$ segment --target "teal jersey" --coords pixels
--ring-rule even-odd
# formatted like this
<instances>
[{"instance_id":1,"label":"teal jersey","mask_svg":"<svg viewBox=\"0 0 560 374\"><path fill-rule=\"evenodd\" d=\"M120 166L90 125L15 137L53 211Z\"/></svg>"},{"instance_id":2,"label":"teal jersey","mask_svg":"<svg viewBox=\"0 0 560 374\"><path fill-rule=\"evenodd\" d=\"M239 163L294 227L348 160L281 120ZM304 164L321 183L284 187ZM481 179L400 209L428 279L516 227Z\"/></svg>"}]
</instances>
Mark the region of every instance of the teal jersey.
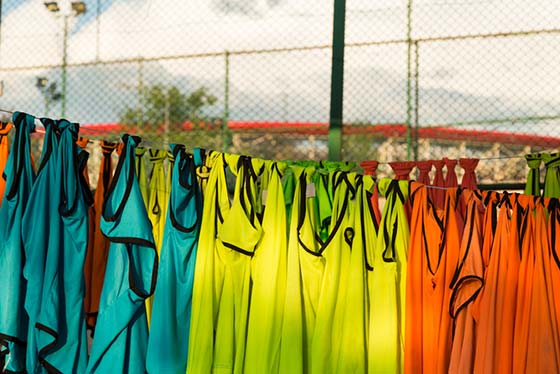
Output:
<instances>
[{"instance_id":1,"label":"teal jersey","mask_svg":"<svg viewBox=\"0 0 560 374\"><path fill-rule=\"evenodd\" d=\"M146 367L148 373L175 374L173 373L186 373L190 326L195 263L202 211L202 194L195 169L203 164L199 149L195 149L194 156L187 154L183 146L175 145L173 151L174 163L171 184L170 198L158 271L158 278L153 300L150 333L148 344Z\"/></svg>"},{"instance_id":2,"label":"teal jersey","mask_svg":"<svg viewBox=\"0 0 560 374\"><path fill-rule=\"evenodd\" d=\"M135 175L135 150L141 138L123 135L124 146L106 197L103 207L100 227L111 243L107 263L106 273L100 300L99 311L93 344L86 373L144 373L148 338L148 330L145 305L145 301L154 291L157 275L157 254L149 220L137 179Z\"/></svg>"},{"instance_id":3,"label":"teal jersey","mask_svg":"<svg viewBox=\"0 0 560 374\"><path fill-rule=\"evenodd\" d=\"M47 252L50 246L58 244L60 234L58 230L51 230L50 224L51 212L54 210L58 211L58 206L55 207L56 197L60 195L60 190L57 184L57 174L56 165L58 157L58 146L59 140L56 134L59 130L57 121L49 119L42 119L45 131L43 151L36 180L29 196L25 213L23 217L22 234L26 260L23 274L27 281L27 286L25 302L25 308L29 318L29 324L27 340L26 369L30 373L40 372L39 357L39 350L36 325L42 304L43 288L45 272L45 265Z\"/></svg>"},{"instance_id":4,"label":"teal jersey","mask_svg":"<svg viewBox=\"0 0 560 374\"><path fill-rule=\"evenodd\" d=\"M40 372L52 372L71 373L84 372L87 364L87 346L85 316L83 305L85 292L83 270L88 238L88 208L93 201L83 173L89 155L77 146L78 125L61 119L57 124L59 142L56 152L45 167L54 169L55 185L51 187L58 193L47 195L40 190L37 196L49 196L49 209L46 222L33 221L34 226L40 225L49 229L48 237L35 236L36 240L43 240L48 243L44 259L43 282L41 302L35 325L35 331L39 362L41 366ZM37 210L29 212L35 217Z\"/></svg>"},{"instance_id":5,"label":"teal jersey","mask_svg":"<svg viewBox=\"0 0 560 374\"><path fill-rule=\"evenodd\" d=\"M24 304L27 286L23 273L25 259L21 227L23 223L22 219L29 197L35 177L31 161L30 133L35 130L34 117L20 112L15 112L12 120L15 130L10 153L3 173L7 182L0 213L0 269L10 269L3 273L0 290L0 355L4 360L4 365L1 369L11 372L24 372L26 368L26 346L28 330L28 317L24 308Z\"/></svg>"}]
</instances>

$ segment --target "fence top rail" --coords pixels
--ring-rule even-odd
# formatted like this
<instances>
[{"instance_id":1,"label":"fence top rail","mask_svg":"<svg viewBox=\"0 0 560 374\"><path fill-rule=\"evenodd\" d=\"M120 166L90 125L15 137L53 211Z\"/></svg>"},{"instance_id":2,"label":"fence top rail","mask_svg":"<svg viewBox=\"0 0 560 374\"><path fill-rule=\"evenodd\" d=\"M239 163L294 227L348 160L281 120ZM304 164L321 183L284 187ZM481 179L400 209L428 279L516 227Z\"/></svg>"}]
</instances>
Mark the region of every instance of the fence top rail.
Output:
<instances>
[{"instance_id":1,"label":"fence top rail","mask_svg":"<svg viewBox=\"0 0 560 374\"><path fill-rule=\"evenodd\" d=\"M317 50L325 50L333 48L331 44L325 44L323 45L312 45L308 46L262 49L254 49L228 50L211 52L149 57L140 57L106 60L96 60L72 63L65 64L68 68L101 65L123 64L186 59L248 55L299 52ZM542 29L480 34L473 34L442 36L436 37L394 39L364 42L346 43L345 46L347 48L410 43L413 44L462 40L530 36L548 34L560 34L560 28L554 28L550 29ZM45 64L41 65L36 65L0 67L0 73L46 69L52 69L61 68L63 64Z\"/></svg>"}]
</instances>

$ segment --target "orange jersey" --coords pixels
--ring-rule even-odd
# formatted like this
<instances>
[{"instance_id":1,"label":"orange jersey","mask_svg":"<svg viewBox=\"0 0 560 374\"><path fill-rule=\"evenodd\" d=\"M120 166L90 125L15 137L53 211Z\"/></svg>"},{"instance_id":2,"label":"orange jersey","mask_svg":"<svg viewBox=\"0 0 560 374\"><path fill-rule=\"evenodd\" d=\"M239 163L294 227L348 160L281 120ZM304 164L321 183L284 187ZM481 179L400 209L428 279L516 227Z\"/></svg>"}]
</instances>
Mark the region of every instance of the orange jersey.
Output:
<instances>
[{"instance_id":1,"label":"orange jersey","mask_svg":"<svg viewBox=\"0 0 560 374\"><path fill-rule=\"evenodd\" d=\"M405 341L405 373L448 373L451 350L452 320L449 310L452 292L449 286L453 278L459 257L460 244L455 213L457 189L448 189L445 198L444 209L437 209L428 196L428 187L412 181L411 190L412 205L411 234L408 258Z\"/></svg>"},{"instance_id":2,"label":"orange jersey","mask_svg":"<svg viewBox=\"0 0 560 374\"><path fill-rule=\"evenodd\" d=\"M479 212L479 206L483 203L474 192L464 190L463 195L466 202L466 219L464 233L461 240L460 255L454 278L450 286L452 290L450 313L453 318L453 338L450 362L449 373L473 373L476 337L475 330L476 330L475 321L472 314L473 303L483 286L482 243L482 224Z\"/></svg>"}]
</instances>

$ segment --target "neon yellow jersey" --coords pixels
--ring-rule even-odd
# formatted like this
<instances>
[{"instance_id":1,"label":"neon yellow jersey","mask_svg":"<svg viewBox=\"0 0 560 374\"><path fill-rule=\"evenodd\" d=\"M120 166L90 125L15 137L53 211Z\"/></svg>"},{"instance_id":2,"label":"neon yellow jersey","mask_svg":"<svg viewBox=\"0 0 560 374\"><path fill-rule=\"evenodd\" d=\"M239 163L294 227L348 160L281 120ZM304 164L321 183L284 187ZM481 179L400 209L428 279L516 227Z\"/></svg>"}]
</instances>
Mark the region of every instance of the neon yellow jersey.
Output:
<instances>
[{"instance_id":1,"label":"neon yellow jersey","mask_svg":"<svg viewBox=\"0 0 560 374\"><path fill-rule=\"evenodd\" d=\"M385 372L392 373L402 373L404 368L404 334L406 287L407 257L408 244L410 235L404 205L408 197L408 181L400 181L383 178L378 185L380 195L386 198L373 255L373 277L370 287L370 307L368 353L368 372L373 373Z\"/></svg>"},{"instance_id":2,"label":"neon yellow jersey","mask_svg":"<svg viewBox=\"0 0 560 374\"><path fill-rule=\"evenodd\" d=\"M265 165L266 171L262 177L262 190L267 191L260 193L264 210L262 225L263 231L262 238L257 247L251 262L252 286L251 302L249 316L244 373L250 374L271 373L277 373L279 369L282 320L284 307L286 284L286 262L287 244L286 207L282 185L282 171L285 167L285 164L267 161Z\"/></svg>"},{"instance_id":3,"label":"neon yellow jersey","mask_svg":"<svg viewBox=\"0 0 560 374\"><path fill-rule=\"evenodd\" d=\"M214 280L223 281L223 272L221 267L216 266L214 253L216 242L218 213L217 204L223 205L223 210L230 206L225 179L225 167L223 155L215 151L207 156L206 167L211 169L206 180L206 173L199 171L202 176L202 183L205 187L201 228L199 237L194 278L191 315L190 340L188 354L187 373L211 373L212 369L214 349L214 323L218 314L218 305L219 299L216 295L216 288L221 289L222 283Z\"/></svg>"},{"instance_id":4,"label":"neon yellow jersey","mask_svg":"<svg viewBox=\"0 0 560 374\"><path fill-rule=\"evenodd\" d=\"M332 211L328 237L325 241L316 240L316 253L320 254L324 264L324 269L320 285L320 294L316 312L315 330L313 336L311 347L311 360L310 373L334 373L338 362L340 343L342 337L343 319L346 306L344 302L347 296L347 290L345 286L348 280L351 250L351 243L353 239L353 212L356 200L354 195L356 173L335 172L331 174L333 196Z\"/></svg>"},{"instance_id":5,"label":"neon yellow jersey","mask_svg":"<svg viewBox=\"0 0 560 374\"><path fill-rule=\"evenodd\" d=\"M145 165L144 156L146 152L146 149L142 147L137 147L135 151L135 170L137 178L138 178L139 186L141 192L142 198L146 206L148 205L148 200L149 196L148 187L147 174Z\"/></svg>"},{"instance_id":6,"label":"neon yellow jersey","mask_svg":"<svg viewBox=\"0 0 560 374\"><path fill-rule=\"evenodd\" d=\"M152 169L149 184L149 193L147 211L152 225L154 238L159 255L163 238L163 234L165 222L165 215L169 194L169 186L166 181L164 162L167 157L167 151L161 150L149 149L148 154L149 160L152 165Z\"/></svg>"},{"instance_id":7,"label":"neon yellow jersey","mask_svg":"<svg viewBox=\"0 0 560 374\"><path fill-rule=\"evenodd\" d=\"M289 177L294 178L293 201L290 220L287 259L287 269L286 292L282 325L282 332L280 356L279 373L302 373L307 366L307 356L304 350L311 341L307 331L312 328L305 320L304 311L304 305L309 305L310 301L304 303L304 299L309 299L309 292L318 293L317 287L307 291L304 298L302 276L302 265L300 261L300 242L298 233L301 215L305 213L306 198L306 184L311 182L311 177L315 171L314 167L303 167L295 165L290 167L293 174ZM311 282L311 285L318 284L322 275L322 265L318 256L317 260L318 275L314 278L319 278L315 283Z\"/></svg>"},{"instance_id":8,"label":"neon yellow jersey","mask_svg":"<svg viewBox=\"0 0 560 374\"><path fill-rule=\"evenodd\" d=\"M367 278L367 272L372 268L367 266L366 247L373 245L377 230L374 216L370 208L370 197L374 187L374 179L370 176L355 176L355 198L351 199L349 209L350 216L344 234L346 245L342 245L342 259L341 278L334 319L332 359L333 359L332 372L337 373L365 373L367 366L368 309Z\"/></svg>"},{"instance_id":9,"label":"neon yellow jersey","mask_svg":"<svg viewBox=\"0 0 560 374\"><path fill-rule=\"evenodd\" d=\"M164 205L166 205L168 198L168 189L166 184L164 166L164 162L167 156L167 152L162 150L148 149L148 159L152 166L151 174L148 189L148 198L147 211L149 219L151 223L154 240L159 257L161 253L161 248L166 217L165 216ZM148 325L150 325L151 315L152 309L153 295L146 300L146 310Z\"/></svg>"},{"instance_id":10,"label":"neon yellow jersey","mask_svg":"<svg viewBox=\"0 0 560 374\"><path fill-rule=\"evenodd\" d=\"M197 254L190 339L187 373L243 373L251 286L251 260L262 235L262 228L257 215L255 194L256 188L255 180L256 176L250 158L243 156L216 154L211 155L214 159L206 191L203 219ZM226 180L226 164L236 177L234 196L230 206Z\"/></svg>"}]
</instances>

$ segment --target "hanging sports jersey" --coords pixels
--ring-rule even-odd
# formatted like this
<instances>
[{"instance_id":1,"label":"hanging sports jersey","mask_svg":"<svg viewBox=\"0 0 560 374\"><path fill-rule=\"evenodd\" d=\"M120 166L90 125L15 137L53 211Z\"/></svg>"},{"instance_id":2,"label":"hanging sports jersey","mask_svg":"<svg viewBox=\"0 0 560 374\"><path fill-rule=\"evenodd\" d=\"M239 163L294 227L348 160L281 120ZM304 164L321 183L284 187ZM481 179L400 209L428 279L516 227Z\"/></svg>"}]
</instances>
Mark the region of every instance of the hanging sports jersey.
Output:
<instances>
[{"instance_id":1,"label":"hanging sports jersey","mask_svg":"<svg viewBox=\"0 0 560 374\"><path fill-rule=\"evenodd\" d=\"M411 189L411 196L413 203L410 244L409 248L406 299L406 319L405 372L447 373L451 350L452 324L449 308L451 296L450 284L454 274L459 255L459 237L455 215L457 189L448 189L445 198L444 210L438 209L428 197L428 187L412 182Z\"/></svg>"},{"instance_id":2,"label":"hanging sports jersey","mask_svg":"<svg viewBox=\"0 0 560 374\"><path fill-rule=\"evenodd\" d=\"M112 176L112 153L117 148L117 144L105 141L101 141L102 158L99 168L99 175L94 197L93 214L93 222L89 224L93 227L93 236L89 238L84 268L84 274L86 291L84 303L87 326L92 329L95 327L99 305L99 301L102 289L106 266L109 247L110 242L103 234L100 229L100 223L102 212L102 208Z\"/></svg>"},{"instance_id":3,"label":"hanging sports jersey","mask_svg":"<svg viewBox=\"0 0 560 374\"><path fill-rule=\"evenodd\" d=\"M458 182L456 173L455 169L458 162L457 160L451 159L444 157L443 160L446 167L446 172L445 181L444 185L447 187L456 187L458 186Z\"/></svg>"},{"instance_id":4,"label":"hanging sports jersey","mask_svg":"<svg viewBox=\"0 0 560 374\"><path fill-rule=\"evenodd\" d=\"M23 216L22 235L26 259L23 274L27 281L27 286L25 302L25 308L29 318L29 326L27 340L26 367L28 372L36 372L41 370L39 362L39 345L36 326L41 308L44 283L46 257L50 242L58 246L59 232L58 228L51 227L51 212L58 212L60 200L55 197L60 195L60 188L56 185L59 171L57 170L58 148L59 139L57 135L59 131L57 122L49 119L41 119L45 129L43 150L36 180L28 198L26 210Z\"/></svg>"},{"instance_id":5,"label":"hanging sports jersey","mask_svg":"<svg viewBox=\"0 0 560 374\"><path fill-rule=\"evenodd\" d=\"M373 372L391 372L398 373L403 371L404 357L404 319L406 295L407 253L410 234L405 209L405 204L408 198L408 182L391 180L384 178L378 184L380 195L384 196L386 200L373 253L372 264L373 268L371 286L370 313L368 347L368 371Z\"/></svg>"},{"instance_id":6,"label":"hanging sports jersey","mask_svg":"<svg viewBox=\"0 0 560 374\"><path fill-rule=\"evenodd\" d=\"M554 153L550 154L542 154L542 158L546 169L544 185L544 191L543 196L548 197L560 198L560 153Z\"/></svg>"},{"instance_id":7,"label":"hanging sports jersey","mask_svg":"<svg viewBox=\"0 0 560 374\"><path fill-rule=\"evenodd\" d=\"M541 154L526 154L525 157L529 168L529 172L524 193L530 195L540 196L540 166L542 162Z\"/></svg>"},{"instance_id":8,"label":"hanging sports jersey","mask_svg":"<svg viewBox=\"0 0 560 374\"><path fill-rule=\"evenodd\" d=\"M28 318L24 308L25 293L27 287L23 272L25 258L21 232L22 218L35 177L30 160L31 149L30 144L30 133L35 130L34 117L17 111L13 116L15 132L12 142L12 151L9 155L3 174L3 179L6 183L6 189L3 195L3 203L0 209L0 262L0 269L10 269L2 274L2 287L0 287L0 339L0 361L5 361L2 369L8 372L24 372L26 368L26 346L28 330Z\"/></svg>"},{"instance_id":9,"label":"hanging sports jersey","mask_svg":"<svg viewBox=\"0 0 560 374\"><path fill-rule=\"evenodd\" d=\"M483 285L482 246L482 224L480 219L479 208L482 203L480 196L469 190L464 190L461 195L466 204L466 220L461 242L459 258L453 279L450 285L452 292L450 307L450 313L453 319L453 339L449 369L450 373L473 373L476 336L476 325L472 314L473 302L478 295Z\"/></svg>"},{"instance_id":10,"label":"hanging sports jersey","mask_svg":"<svg viewBox=\"0 0 560 374\"><path fill-rule=\"evenodd\" d=\"M223 155L217 152L213 152L208 156L207 165L211 168L204 193L202 221L196 256L196 263L193 288L190 335L189 339L197 344L190 344L188 348L188 356L187 373L208 373L212 371L214 343L214 322L218 312L217 307L217 298L214 292L214 286L215 273L221 270L215 266L214 249L217 232L216 232L218 216L217 203L222 203L224 207L229 207L229 200L225 183L225 167ZM222 287L219 283L216 287Z\"/></svg>"},{"instance_id":11,"label":"hanging sports jersey","mask_svg":"<svg viewBox=\"0 0 560 374\"><path fill-rule=\"evenodd\" d=\"M536 232L535 227L535 220L533 212L535 207L535 200L531 198L527 200L526 208L527 210L525 227L522 233L521 260L519 266L517 301L515 315L515 324L513 338L513 352L512 373L524 373L527 369L527 358L532 300L532 284L535 260L535 237Z\"/></svg>"},{"instance_id":12,"label":"hanging sports jersey","mask_svg":"<svg viewBox=\"0 0 560 374\"><path fill-rule=\"evenodd\" d=\"M203 220L197 253L193 299L191 338L198 343L189 345L189 350L187 371L191 373L208 372L212 370L223 370L227 372L239 373L243 371L250 289L250 261L256 246L262 236L262 229L255 210L255 191L254 172L251 165L251 161L248 157L215 153L211 155L213 161L207 187L205 192ZM226 166L237 178L231 207L227 189ZM206 300L210 296L214 301Z\"/></svg>"},{"instance_id":13,"label":"hanging sports jersey","mask_svg":"<svg viewBox=\"0 0 560 374\"><path fill-rule=\"evenodd\" d=\"M317 256L313 256L311 260L316 259L316 264L319 271L315 273L309 271L303 272L300 256L302 258L301 243L298 233L306 211L310 209L308 202L314 203L314 190L311 183L311 179L315 171L314 167L291 166L295 183L289 230L289 238L287 256L287 276L286 297L283 316L280 361L280 373L301 373L308 368L309 357L308 348L311 343L312 335L309 331L315 326L306 322L314 322L315 316L311 314L313 309L309 310L312 302L317 303L318 286L322 275L322 267L321 259ZM308 280L315 274L314 282ZM307 306L307 315L304 314L304 310ZM312 260L306 266L313 265ZM304 284L310 288L304 289ZM310 240L314 240L314 234Z\"/></svg>"},{"instance_id":14,"label":"hanging sports jersey","mask_svg":"<svg viewBox=\"0 0 560 374\"><path fill-rule=\"evenodd\" d=\"M372 269L367 262L367 247L374 244L367 238L376 236L376 219L371 209L370 197L374 188L374 179L370 176L356 176L354 202L350 204L349 210L353 217L347 221L348 226L344 228L344 238L345 244L342 245L343 254L342 271L333 331L333 372L342 373L367 373L367 346L368 334L369 302L367 284L367 273Z\"/></svg>"},{"instance_id":15,"label":"hanging sports jersey","mask_svg":"<svg viewBox=\"0 0 560 374\"><path fill-rule=\"evenodd\" d=\"M264 212L262 220L263 235L251 260L251 276L252 282L251 303L249 315L244 373L275 373L279 371L281 332L285 297L286 281L287 222L286 213L286 205L281 178L286 165L281 163L267 161L262 179L261 193Z\"/></svg>"},{"instance_id":16,"label":"hanging sports jersey","mask_svg":"<svg viewBox=\"0 0 560 374\"><path fill-rule=\"evenodd\" d=\"M12 123L0 123L0 176L1 176L5 168L8 159L9 153L8 134L12 127ZM3 199L6 182L5 179L0 177L0 207Z\"/></svg>"},{"instance_id":17,"label":"hanging sports jersey","mask_svg":"<svg viewBox=\"0 0 560 374\"><path fill-rule=\"evenodd\" d=\"M471 190L477 189L477 180L475 170L478 164L479 160L474 158L459 158L459 164L464 170L464 174L462 178L461 185L462 188L473 189Z\"/></svg>"},{"instance_id":18,"label":"hanging sports jersey","mask_svg":"<svg viewBox=\"0 0 560 374\"><path fill-rule=\"evenodd\" d=\"M182 373L186 371L191 315L192 293L197 245L202 212L202 195L195 169L203 164L199 149L194 150L195 156L188 155L183 146L174 145L173 152L175 160L169 206L158 270L158 277L153 302L152 316L148 346L146 365L147 373Z\"/></svg>"},{"instance_id":19,"label":"hanging sports jersey","mask_svg":"<svg viewBox=\"0 0 560 374\"><path fill-rule=\"evenodd\" d=\"M552 289L551 258L550 245L547 230L547 218L543 199L540 204L536 204L534 215L535 224L534 247L534 263L533 278L528 282L531 287L530 314L528 326L526 361L525 372L536 373L560 373L560 337Z\"/></svg>"},{"instance_id":20,"label":"hanging sports jersey","mask_svg":"<svg viewBox=\"0 0 560 374\"><path fill-rule=\"evenodd\" d=\"M418 182L426 185L430 185L431 183L429 174L432 169L433 164L433 160L426 160L424 161L418 161L416 162L416 166L418 169L419 173L417 179Z\"/></svg>"},{"instance_id":21,"label":"hanging sports jersey","mask_svg":"<svg viewBox=\"0 0 560 374\"><path fill-rule=\"evenodd\" d=\"M84 372L87 364L87 347L85 318L83 308L84 291L83 268L88 236L88 206L93 202L83 174L88 156L87 152L81 151L75 143L78 132L78 125L61 119L57 124L57 134L60 139L56 155L52 155L46 168L53 168L55 177L55 185L51 186L53 194L48 195L41 191L36 194L43 198L49 196L51 210L48 213L44 222L34 221L34 225L45 226L49 232L48 237L38 238L49 241L44 258L43 284L40 308L37 315L35 327L39 362L43 368L39 371L70 373ZM30 236L36 233L25 230ZM29 207L34 207L30 202Z\"/></svg>"},{"instance_id":22,"label":"hanging sports jersey","mask_svg":"<svg viewBox=\"0 0 560 374\"><path fill-rule=\"evenodd\" d=\"M120 157L102 209L101 230L111 241L92 350L86 373L141 373L145 372L146 354L148 339L148 331L144 300L153 293L157 277L157 264L158 260L149 220L135 173L135 150L141 138L123 135L124 147Z\"/></svg>"},{"instance_id":23,"label":"hanging sports jersey","mask_svg":"<svg viewBox=\"0 0 560 374\"><path fill-rule=\"evenodd\" d=\"M560 231L560 201L557 199L550 199L548 206L550 214L548 224L548 236L552 258L550 267L551 277L551 287L549 287L549 291L552 296L552 298L556 315L558 328L560 329L560 237L559 239Z\"/></svg>"}]
</instances>

